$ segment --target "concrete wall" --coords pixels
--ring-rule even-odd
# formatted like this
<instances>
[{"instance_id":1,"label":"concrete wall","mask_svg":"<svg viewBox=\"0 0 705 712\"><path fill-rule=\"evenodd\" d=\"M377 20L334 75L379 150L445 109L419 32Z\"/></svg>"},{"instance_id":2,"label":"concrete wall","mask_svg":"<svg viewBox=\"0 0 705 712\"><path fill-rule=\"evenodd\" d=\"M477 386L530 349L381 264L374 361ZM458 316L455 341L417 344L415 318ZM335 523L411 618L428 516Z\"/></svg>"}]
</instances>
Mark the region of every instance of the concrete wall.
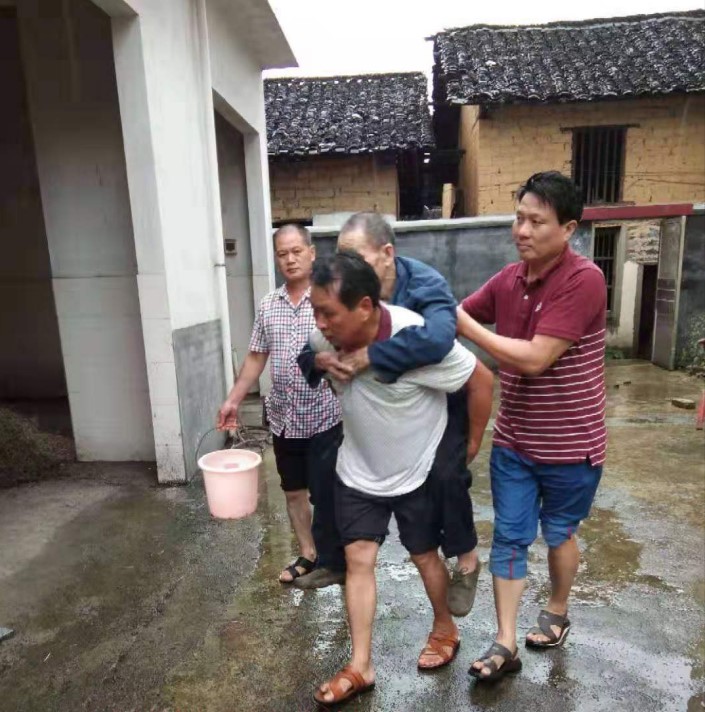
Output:
<instances>
[{"instance_id":1,"label":"concrete wall","mask_svg":"<svg viewBox=\"0 0 705 712\"><path fill-rule=\"evenodd\" d=\"M136 278L136 262L115 76L109 18L88 0L26 0L18 6L25 72L63 355L78 459L125 460L154 459L154 448Z\"/></svg>"},{"instance_id":2,"label":"concrete wall","mask_svg":"<svg viewBox=\"0 0 705 712\"><path fill-rule=\"evenodd\" d=\"M224 391L221 373L214 371L202 390L210 400L207 408L201 403L191 418L184 418L184 400L190 400L178 385L189 382L190 359L179 350L188 348L190 329L196 335L203 324L220 321L221 362L230 363L230 343L220 201L218 181L210 55L205 2L159 0L141 6L139 18L125 18L112 22L131 202L133 208L140 294L156 453L160 482L185 482L197 471L191 455L195 444L211 425Z\"/></svg>"},{"instance_id":3,"label":"concrete wall","mask_svg":"<svg viewBox=\"0 0 705 712\"><path fill-rule=\"evenodd\" d=\"M261 2L224 2L220 0L156 0L139 4L138 15L113 19L113 35L131 203L134 217L138 278L159 477L161 482L185 482L196 472L193 450L200 437L212 426L218 408L232 379L230 326L214 110L242 133L252 268L252 296L256 301L274 286L273 274L263 92L261 73L266 52L260 30L277 26L268 4ZM202 372L201 401L195 402L184 384L192 383L192 345L204 329L221 340L220 356L223 367ZM271 52L281 58L282 37Z\"/></svg>"},{"instance_id":4,"label":"concrete wall","mask_svg":"<svg viewBox=\"0 0 705 712\"><path fill-rule=\"evenodd\" d=\"M533 172L552 169L571 174L572 134L560 129L580 126L632 124L627 131L623 188L623 201L637 204L705 201L705 141L705 95L691 95L605 102L552 105L512 105L490 108L488 117L477 121L477 107L462 107L459 143L464 148L476 151L476 157L466 155L461 166L461 187L465 190L467 210L480 215L512 212L514 208L514 191Z\"/></svg>"},{"instance_id":5,"label":"concrete wall","mask_svg":"<svg viewBox=\"0 0 705 712\"><path fill-rule=\"evenodd\" d=\"M36 398L66 396L66 389L57 318L51 279L51 271L31 127L27 108L24 75L20 54L18 27L14 14L0 10L0 84L3 88L3 100L0 109L0 283L0 398Z\"/></svg>"},{"instance_id":6,"label":"concrete wall","mask_svg":"<svg viewBox=\"0 0 705 712\"><path fill-rule=\"evenodd\" d=\"M398 222L393 225L397 239L397 254L421 260L436 268L448 281L455 296L459 301L475 290L506 265L518 259L511 235L512 216L487 216L461 219ZM593 258L593 227L619 224L622 228L617 253L617 275L614 313L608 327L607 340L608 346L621 349L630 354L636 345L641 297L643 264L654 264L654 252L657 260L662 220L625 220L618 223L582 221L571 241L571 246L577 253ZM705 207L701 207L686 220L684 255L676 348L676 363L680 368L689 364L696 358L704 360L696 341L705 337ZM331 228L311 228L319 257L334 253L338 231Z\"/></svg>"},{"instance_id":7,"label":"concrete wall","mask_svg":"<svg viewBox=\"0 0 705 712\"><path fill-rule=\"evenodd\" d=\"M399 195L397 169L394 162L388 163L379 156L367 156L307 158L303 160L286 162L280 159L270 162L272 217L275 222L286 221L311 221L314 215L341 212L376 211L397 216Z\"/></svg>"},{"instance_id":8,"label":"concrete wall","mask_svg":"<svg viewBox=\"0 0 705 712\"><path fill-rule=\"evenodd\" d=\"M684 252L676 345L676 367L685 367L695 362L705 365L705 356L702 348L697 346L697 341L705 337L705 209L701 208L697 215L689 216L686 221Z\"/></svg>"},{"instance_id":9,"label":"concrete wall","mask_svg":"<svg viewBox=\"0 0 705 712\"><path fill-rule=\"evenodd\" d=\"M261 0L22 0L20 5L22 43L41 191L74 424L80 458L127 459L156 458L160 482L185 482L195 473L195 445L214 422L215 414L232 380L230 327L223 241L223 216L231 230L245 230L242 247L250 251L251 292L242 300L251 312L253 302L274 287L262 73L262 68L290 66L295 61L268 2ZM214 106L242 134L234 149L237 171L226 168L228 201L223 214L221 207ZM248 186L240 198L230 198L236 181ZM207 336L207 350L194 347Z\"/></svg>"},{"instance_id":10,"label":"concrete wall","mask_svg":"<svg viewBox=\"0 0 705 712\"><path fill-rule=\"evenodd\" d=\"M271 231L270 187L266 135L266 123L262 74L262 58L256 56L252 46L258 44L266 46L265 54L276 55L286 48L282 37L269 39L269 33L262 33L262 24L254 19L251 14L262 8L271 13L267 2L207 0L207 23L211 78L215 106L222 117L241 133L243 138L252 275L252 289L253 301L256 305L275 285ZM262 390L269 388L269 375L261 379ZM225 380L231 383L229 371Z\"/></svg>"},{"instance_id":11,"label":"concrete wall","mask_svg":"<svg viewBox=\"0 0 705 712\"><path fill-rule=\"evenodd\" d=\"M446 220L403 221L392 224L396 237L396 249L398 254L420 260L434 267L447 279L456 298L460 300L475 290L507 264L518 260L516 249L511 235L512 216L489 216L485 217ZM327 256L334 253L338 232L335 228L314 228L309 228L315 241L318 256ZM572 249L581 254L592 257L592 227L590 223L582 223L571 241Z\"/></svg>"}]
</instances>

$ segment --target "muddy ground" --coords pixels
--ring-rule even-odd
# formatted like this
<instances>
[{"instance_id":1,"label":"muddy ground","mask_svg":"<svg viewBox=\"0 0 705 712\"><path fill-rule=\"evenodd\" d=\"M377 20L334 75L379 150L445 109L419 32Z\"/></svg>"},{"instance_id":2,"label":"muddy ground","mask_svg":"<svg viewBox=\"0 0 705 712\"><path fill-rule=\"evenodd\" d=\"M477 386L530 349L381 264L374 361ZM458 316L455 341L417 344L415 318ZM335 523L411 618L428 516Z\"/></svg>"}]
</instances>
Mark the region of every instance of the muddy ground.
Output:
<instances>
[{"instance_id":1,"label":"muddy ground","mask_svg":"<svg viewBox=\"0 0 705 712\"><path fill-rule=\"evenodd\" d=\"M0 644L0 711L51 711L289 712L315 709L310 699L314 684L334 672L346 659L348 643L343 601L339 587L308 593L282 587L276 580L279 569L293 556L293 543L270 452L266 460L257 515L234 523L210 519L200 481L183 488L157 488L153 466L83 463L63 467L63 478L0 491L0 625L15 628L15 637ZM476 686L467 675L468 664L486 647L494 631L490 576L482 574L475 610L460 622L463 647L451 667L434 675L419 675L414 665L431 618L419 579L393 532L383 549L378 573L379 602L374 644L378 681L375 692L346 709L382 712L453 712L457 710L528 710L536 707L547 712L622 710L655 712L703 710L705 663L705 476L703 432L695 431L693 412L673 408L670 397L698 398L703 381L643 364L617 362L608 368L610 452L592 516L581 530L582 561L571 609L573 630L564 649L544 653L522 652L524 672L493 687ZM483 559L487 560L492 526L487 442L476 464L472 491ZM529 586L520 615L520 628L529 628L547 591L546 550L538 541L531 553Z\"/></svg>"}]
</instances>

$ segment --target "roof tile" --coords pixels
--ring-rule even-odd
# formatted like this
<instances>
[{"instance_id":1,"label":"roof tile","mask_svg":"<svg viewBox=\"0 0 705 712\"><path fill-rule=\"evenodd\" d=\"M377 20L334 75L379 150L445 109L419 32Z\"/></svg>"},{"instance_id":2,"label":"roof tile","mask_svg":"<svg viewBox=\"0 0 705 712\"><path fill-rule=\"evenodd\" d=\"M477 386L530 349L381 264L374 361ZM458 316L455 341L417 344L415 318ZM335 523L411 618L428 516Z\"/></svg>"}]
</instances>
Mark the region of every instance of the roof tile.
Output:
<instances>
[{"instance_id":1,"label":"roof tile","mask_svg":"<svg viewBox=\"0 0 705 712\"><path fill-rule=\"evenodd\" d=\"M431 148L433 144L425 74L407 73L344 76L321 78L282 78L265 80L265 100L268 141L269 156L298 156L328 154L353 154Z\"/></svg>"},{"instance_id":2,"label":"roof tile","mask_svg":"<svg viewBox=\"0 0 705 712\"><path fill-rule=\"evenodd\" d=\"M523 27L478 25L441 32L434 37L434 101L456 104L481 104L560 101L586 101L609 98L705 91L705 11L698 10L690 12L554 23Z\"/></svg>"}]
</instances>

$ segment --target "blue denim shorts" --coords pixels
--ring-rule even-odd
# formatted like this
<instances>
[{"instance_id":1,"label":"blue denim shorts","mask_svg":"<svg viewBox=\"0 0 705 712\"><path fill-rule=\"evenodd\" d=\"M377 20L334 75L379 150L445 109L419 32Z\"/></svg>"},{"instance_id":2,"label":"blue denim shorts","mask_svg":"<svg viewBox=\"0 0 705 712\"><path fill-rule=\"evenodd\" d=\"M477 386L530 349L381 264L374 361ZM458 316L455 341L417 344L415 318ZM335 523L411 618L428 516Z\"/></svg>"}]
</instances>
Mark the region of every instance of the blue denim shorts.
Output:
<instances>
[{"instance_id":1,"label":"blue denim shorts","mask_svg":"<svg viewBox=\"0 0 705 712\"><path fill-rule=\"evenodd\" d=\"M494 445L490 462L491 486L495 517L490 567L492 574L505 579L526 578L528 546L536 539L539 521L543 536L549 548L556 548L572 537L582 520L588 516L602 475L602 466L593 466L587 459L582 463L560 464L548 464L538 463L508 448Z\"/></svg>"}]
</instances>

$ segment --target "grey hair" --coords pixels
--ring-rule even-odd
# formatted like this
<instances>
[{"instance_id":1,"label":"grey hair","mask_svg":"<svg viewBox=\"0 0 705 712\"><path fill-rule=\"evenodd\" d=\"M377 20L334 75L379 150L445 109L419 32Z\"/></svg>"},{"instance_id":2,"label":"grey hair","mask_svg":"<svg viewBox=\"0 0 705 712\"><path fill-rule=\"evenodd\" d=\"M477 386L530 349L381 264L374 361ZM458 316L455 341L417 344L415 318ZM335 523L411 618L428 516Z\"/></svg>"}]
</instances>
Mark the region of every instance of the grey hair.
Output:
<instances>
[{"instance_id":1,"label":"grey hair","mask_svg":"<svg viewBox=\"0 0 705 712\"><path fill-rule=\"evenodd\" d=\"M273 237L274 244L276 245L276 241L279 236L291 231L296 232L303 240L306 246L312 246L312 239L311 234L307 228L298 224L290 223L282 226L277 229L274 234Z\"/></svg>"},{"instance_id":2,"label":"grey hair","mask_svg":"<svg viewBox=\"0 0 705 712\"><path fill-rule=\"evenodd\" d=\"M340 231L340 236L353 231L361 231L365 236L369 243L377 248L381 248L387 244L395 245L395 235L389 223L385 220L383 216L376 212L358 212L353 215L345 222Z\"/></svg>"}]
</instances>

